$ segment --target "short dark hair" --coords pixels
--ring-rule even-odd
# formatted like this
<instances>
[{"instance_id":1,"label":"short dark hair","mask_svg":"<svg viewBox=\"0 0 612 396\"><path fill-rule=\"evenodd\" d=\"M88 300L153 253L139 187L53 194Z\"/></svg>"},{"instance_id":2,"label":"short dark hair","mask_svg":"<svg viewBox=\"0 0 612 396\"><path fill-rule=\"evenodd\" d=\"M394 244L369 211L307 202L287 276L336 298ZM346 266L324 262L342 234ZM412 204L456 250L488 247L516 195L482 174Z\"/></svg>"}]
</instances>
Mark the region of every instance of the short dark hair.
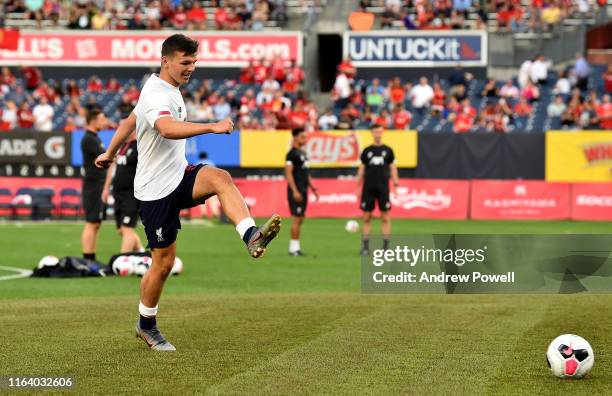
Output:
<instances>
[{"instance_id":1,"label":"short dark hair","mask_svg":"<svg viewBox=\"0 0 612 396\"><path fill-rule=\"evenodd\" d=\"M102 111L99 107L95 106L87 110L86 116L86 120L87 124L91 123L98 115L102 113Z\"/></svg>"},{"instance_id":2,"label":"short dark hair","mask_svg":"<svg viewBox=\"0 0 612 396\"><path fill-rule=\"evenodd\" d=\"M292 130L292 136L295 137L299 135L301 133L306 131L302 128L295 128L293 129Z\"/></svg>"},{"instance_id":3,"label":"short dark hair","mask_svg":"<svg viewBox=\"0 0 612 396\"><path fill-rule=\"evenodd\" d=\"M187 55L194 55L198 52L199 42L188 37L182 34L174 34L169 37L163 42L161 56L172 56L176 52L183 52Z\"/></svg>"},{"instance_id":4,"label":"short dark hair","mask_svg":"<svg viewBox=\"0 0 612 396\"><path fill-rule=\"evenodd\" d=\"M384 129L383 125L382 125L378 123L373 123L375 124L372 124L370 128L372 129L370 130L379 129L377 128L382 128Z\"/></svg>"}]
</instances>

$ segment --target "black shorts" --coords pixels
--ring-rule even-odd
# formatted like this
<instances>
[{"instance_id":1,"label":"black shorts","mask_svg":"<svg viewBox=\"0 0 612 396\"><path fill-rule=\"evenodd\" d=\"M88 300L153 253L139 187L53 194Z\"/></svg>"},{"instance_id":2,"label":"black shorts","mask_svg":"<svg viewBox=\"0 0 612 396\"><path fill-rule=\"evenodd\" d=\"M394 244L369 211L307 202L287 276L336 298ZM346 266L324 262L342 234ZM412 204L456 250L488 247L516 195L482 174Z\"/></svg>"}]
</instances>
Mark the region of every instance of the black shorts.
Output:
<instances>
[{"instance_id":1,"label":"black shorts","mask_svg":"<svg viewBox=\"0 0 612 396\"><path fill-rule=\"evenodd\" d=\"M378 201L378 207L380 211L388 211L391 207L389 189L388 185L379 185L377 186L364 186L362 193L360 208L364 211L369 212L373 211L375 207L375 201Z\"/></svg>"},{"instance_id":2,"label":"black shorts","mask_svg":"<svg viewBox=\"0 0 612 396\"><path fill-rule=\"evenodd\" d=\"M105 218L105 206L102 200L102 194L104 186L104 180L90 180L84 179L82 186L82 196L83 210L84 208L86 222L91 222L95 223L100 222Z\"/></svg>"},{"instance_id":3,"label":"black shorts","mask_svg":"<svg viewBox=\"0 0 612 396\"><path fill-rule=\"evenodd\" d=\"M306 208L307 210L308 196L308 190L299 190L302 195L302 202L298 202L293 198L293 194L290 188L287 192L288 201L291 215L297 217L301 217L305 216Z\"/></svg>"},{"instance_id":4,"label":"black shorts","mask_svg":"<svg viewBox=\"0 0 612 396\"><path fill-rule=\"evenodd\" d=\"M121 226L132 228L136 227L138 220L138 200L134 197L133 190L113 190L113 196L115 201L114 206L114 211L116 227L118 230Z\"/></svg>"},{"instance_id":5,"label":"black shorts","mask_svg":"<svg viewBox=\"0 0 612 396\"><path fill-rule=\"evenodd\" d=\"M199 164L187 166L182 180L175 190L167 196L158 200L148 201L138 201L140 216L143 223L148 242L149 248L164 248L169 246L176 241L178 231L181 227L179 214L182 209L193 207L203 203L208 197L208 196L196 202L192 198L193 188L198 171L205 165Z\"/></svg>"}]
</instances>

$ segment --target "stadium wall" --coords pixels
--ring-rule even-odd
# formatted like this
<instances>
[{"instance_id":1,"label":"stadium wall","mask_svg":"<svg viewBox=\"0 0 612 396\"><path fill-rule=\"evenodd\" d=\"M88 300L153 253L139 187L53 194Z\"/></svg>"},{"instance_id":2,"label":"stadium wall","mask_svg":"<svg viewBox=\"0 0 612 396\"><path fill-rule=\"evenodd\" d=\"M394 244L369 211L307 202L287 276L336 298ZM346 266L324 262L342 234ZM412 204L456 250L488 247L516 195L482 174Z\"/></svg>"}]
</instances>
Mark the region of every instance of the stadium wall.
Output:
<instances>
[{"instance_id":1,"label":"stadium wall","mask_svg":"<svg viewBox=\"0 0 612 396\"><path fill-rule=\"evenodd\" d=\"M413 219L486 220L511 220L518 219L541 220L567 220L612 221L612 183L553 183L538 181L481 180L401 179L400 184L391 195L392 213L393 218ZM360 218L359 198L355 192L355 180L315 179L313 182L319 190L319 199L309 196L307 217L336 218ZM264 217L277 213L283 216L290 216L287 201L287 186L285 180L259 180L239 178L234 181L242 193L253 216ZM56 191L52 201L56 208L61 203L60 190L64 188L81 189L81 180L76 178L42 178L0 177L0 187L9 189L16 194L20 188L50 188ZM24 202L23 196L16 195L12 198L14 203ZM4 217L10 217L10 210L4 209ZM197 216L203 211L195 210L193 215Z\"/></svg>"},{"instance_id":2,"label":"stadium wall","mask_svg":"<svg viewBox=\"0 0 612 396\"><path fill-rule=\"evenodd\" d=\"M394 149L401 176L428 179L455 179L546 180L552 182L612 182L612 131L585 131L577 133L562 131L550 131L545 134L512 133L508 134L473 133L466 134L420 133L413 131L387 131L382 140ZM203 135L187 140L186 154L189 163L198 163L201 152L207 152L209 160L218 166L234 170L236 176L257 175L282 176L286 155L291 143L290 131L238 131L229 135ZM79 176L82 159L80 144L84 132L62 133L43 133L22 130L3 133L0 142L0 176ZM310 134L306 146L314 176L321 177L352 176L359 163L359 153L372 142L369 131L319 131ZM109 130L98 133L107 147L114 132Z\"/></svg>"}]
</instances>

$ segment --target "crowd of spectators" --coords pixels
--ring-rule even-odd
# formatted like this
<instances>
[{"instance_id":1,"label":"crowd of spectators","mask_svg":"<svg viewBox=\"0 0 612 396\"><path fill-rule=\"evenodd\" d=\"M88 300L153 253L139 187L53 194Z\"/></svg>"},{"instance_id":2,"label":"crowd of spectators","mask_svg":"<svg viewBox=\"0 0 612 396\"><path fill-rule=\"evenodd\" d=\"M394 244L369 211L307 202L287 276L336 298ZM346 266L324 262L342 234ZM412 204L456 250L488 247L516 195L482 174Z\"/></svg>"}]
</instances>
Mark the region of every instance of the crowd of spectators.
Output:
<instances>
[{"instance_id":1,"label":"crowd of spectators","mask_svg":"<svg viewBox=\"0 0 612 396\"><path fill-rule=\"evenodd\" d=\"M354 129L376 123L392 129L409 129L414 115L436 117L441 121L452 123L454 132L466 132L476 130L494 132L509 132L517 119L532 117L544 91L556 96L545 111L549 117L558 119L561 126L572 129L611 129L612 109L609 95L612 91L612 65L603 73L605 96L588 89L588 79L593 70L583 56L578 55L573 68L559 72L553 84L552 63L542 56L523 62L516 83L512 78L500 83L493 79L486 80L479 92L472 92L472 96L481 97L479 108L475 108L471 102L468 90L472 84L473 76L458 66L451 73L445 81L430 82L427 77L421 77L418 82L404 81L397 77L388 80L385 84L377 78L359 84L355 78L356 71L346 59L339 68L332 95L335 106L336 120L328 113L319 123L320 129Z\"/></svg>"},{"instance_id":2,"label":"crowd of spectators","mask_svg":"<svg viewBox=\"0 0 612 396\"><path fill-rule=\"evenodd\" d=\"M189 90L182 88L190 121L203 122L222 119L229 116L237 118L236 126L240 129L283 129L301 127L310 130L317 129L318 109L301 89L305 76L303 69L294 62L276 58L269 60L253 60L241 71L240 78L236 81L229 80L222 88L215 88L212 80L204 80L198 88ZM67 132L84 128L86 108L97 105L96 94L111 94L120 96L117 112L122 116L127 115L138 101L140 93L137 85L122 86L117 78L111 77L104 81L93 74L82 89L74 78L51 84L44 79L38 68L29 66L20 69L21 85L14 73L7 67L2 68L0 74L0 98L5 105L0 110L0 130L9 130L17 128L33 128L40 131L52 131L56 106L66 102L64 112L65 124L60 128Z\"/></svg>"},{"instance_id":3,"label":"crowd of spectators","mask_svg":"<svg viewBox=\"0 0 612 396\"><path fill-rule=\"evenodd\" d=\"M216 120L231 116L235 118L237 129L261 129L265 130L303 128L308 131L317 130L366 128L375 123L398 130L414 128L413 120L434 117L445 123L451 123L455 132L479 131L504 132L512 130L517 119L532 117L543 95L554 95L548 106L540 106L539 111L558 120L562 127L572 129L612 129L612 64L603 74L603 95L589 89L588 80L594 71L585 59L578 54L575 64L570 69L553 72L551 62L541 56L524 62L516 80L477 82L470 73L457 66L445 80L433 80L423 76L415 81L406 81L398 77L383 81L377 78L367 81L357 80L357 69L346 59L338 66L336 82L332 91L333 107L320 111L303 90L304 72L295 62L281 59L255 59L243 68L237 80L227 80L221 86L205 79L200 85L182 89L190 120L200 122ZM140 92L136 83L125 86L113 77L103 80L94 74L82 85L72 78L60 81L45 80L37 67L25 66L14 72L6 66L0 70L0 95L3 105L0 109L0 131L19 128L43 131L60 130L70 132L84 127L86 108L97 105L95 96L106 93L118 99L118 115L127 116L138 100ZM59 126L53 123L58 116L66 122ZM119 119L108 114L115 122Z\"/></svg>"},{"instance_id":4,"label":"crowd of spectators","mask_svg":"<svg viewBox=\"0 0 612 396\"><path fill-rule=\"evenodd\" d=\"M379 14L381 29L403 27L411 30L420 29L424 30L435 29L486 29L490 13L496 17L498 31L514 32L537 31L549 31L565 19L569 17L591 17L608 5L606 0L531 0L526 7L521 0L495 0L491 1L473 0L361 0L358 8L354 14L362 17L357 20L365 20L368 14L373 18L374 14L368 10L377 9L383 9ZM372 24L367 28L363 28L364 24L354 24L349 17L349 24L356 30L369 30Z\"/></svg>"},{"instance_id":5,"label":"crowd of spectators","mask_svg":"<svg viewBox=\"0 0 612 396\"><path fill-rule=\"evenodd\" d=\"M64 21L67 28L74 29L113 30L133 29L144 30L175 29L204 30L208 28L219 30L262 30L266 21L273 20L281 27L286 26L288 19L286 0L210 0L206 3L211 7L215 7L214 16L209 19L206 10L198 0L138 0L134 1L116 0L67 1L57 0L9 0L2 3L4 15L8 13L23 13L25 19L34 20L40 29L42 20L49 21L56 26L60 26L60 21Z\"/></svg>"}]
</instances>

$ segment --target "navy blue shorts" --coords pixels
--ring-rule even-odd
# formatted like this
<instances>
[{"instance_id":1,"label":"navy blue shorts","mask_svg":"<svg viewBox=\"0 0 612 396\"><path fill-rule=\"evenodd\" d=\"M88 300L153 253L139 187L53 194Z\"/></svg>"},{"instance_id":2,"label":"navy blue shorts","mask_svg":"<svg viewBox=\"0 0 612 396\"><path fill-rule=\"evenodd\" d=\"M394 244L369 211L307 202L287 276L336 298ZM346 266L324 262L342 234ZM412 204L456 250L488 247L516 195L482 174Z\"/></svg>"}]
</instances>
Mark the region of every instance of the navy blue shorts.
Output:
<instances>
[{"instance_id":1,"label":"navy blue shorts","mask_svg":"<svg viewBox=\"0 0 612 396\"><path fill-rule=\"evenodd\" d=\"M197 165L188 165L185 171L182 181L172 193L165 197L157 200L149 201L139 201L140 208L139 209L141 219L144 225L145 232L148 240L148 245L151 249L158 248L164 248L169 246L176 241L178 231L181 227L180 217L179 214L182 209L190 208L198 205L204 203L208 196L196 202L192 199L193 188L198 171L205 165L199 164Z\"/></svg>"}]
</instances>

